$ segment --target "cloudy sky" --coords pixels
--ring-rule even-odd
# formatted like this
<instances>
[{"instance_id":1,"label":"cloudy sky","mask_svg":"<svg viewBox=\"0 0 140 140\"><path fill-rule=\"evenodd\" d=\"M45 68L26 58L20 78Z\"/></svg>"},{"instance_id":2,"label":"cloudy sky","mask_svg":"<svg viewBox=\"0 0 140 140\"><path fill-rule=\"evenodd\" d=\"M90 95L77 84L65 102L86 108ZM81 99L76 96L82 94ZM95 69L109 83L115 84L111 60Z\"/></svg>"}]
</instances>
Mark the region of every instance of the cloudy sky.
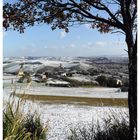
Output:
<instances>
[{"instance_id":1,"label":"cloudy sky","mask_svg":"<svg viewBox=\"0 0 140 140\"><path fill-rule=\"evenodd\" d=\"M13 56L94 56L113 55L126 56L127 54L125 50L123 49L127 49L124 40L125 42L124 36L120 34L102 34L97 31L98 30L92 29L88 26L90 25L84 25L75 27L71 27L69 33L66 33L62 30L56 29L58 30L52 31L50 27L51 26L45 25L41 26L37 26L28 28L24 31L26 32L22 34L16 31L10 31L4 32L3 37L4 38L3 53L4 57Z\"/></svg>"}]
</instances>

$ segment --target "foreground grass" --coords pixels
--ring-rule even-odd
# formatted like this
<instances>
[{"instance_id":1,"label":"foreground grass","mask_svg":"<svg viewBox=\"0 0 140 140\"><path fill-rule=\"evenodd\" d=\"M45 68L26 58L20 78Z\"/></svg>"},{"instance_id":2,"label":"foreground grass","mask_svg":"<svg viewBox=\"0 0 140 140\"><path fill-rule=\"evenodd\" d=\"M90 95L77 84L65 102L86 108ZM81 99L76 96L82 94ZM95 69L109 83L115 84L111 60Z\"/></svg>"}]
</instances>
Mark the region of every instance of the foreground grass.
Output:
<instances>
[{"instance_id":1,"label":"foreground grass","mask_svg":"<svg viewBox=\"0 0 140 140\"><path fill-rule=\"evenodd\" d=\"M47 128L43 126L43 125L38 114L34 113L35 114L24 114L23 108L23 104L22 99L25 98L23 99L38 100L47 101L55 103L55 102L62 103L71 103L75 102L79 104L91 105L98 106L127 106L127 99L115 99L99 98L95 98L75 97L56 96L30 95L25 95L17 94L16 96L20 97L21 99L17 103L13 100L11 100L5 104L3 112L3 139L6 140L46 140ZM128 140L129 129L128 128L128 123L125 119L120 122L117 118L114 122L112 117L105 120L104 121L104 125L101 127L98 123L96 124L95 122L92 124L71 129L71 134L67 136L69 137L66 139L71 140Z\"/></svg>"},{"instance_id":2,"label":"foreground grass","mask_svg":"<svg viewBox=\"0 0 140 140\"><path fill-rule=\"evenodd\" d=\"M43 125L41 121L40 116L36 113L30 114L32 113L26 114L22 113L24 112L23 108L24 106L24 102L21 100L15 101L15 99L13 98L11 99L10 97L10 100L4 105L3 116L3 139L6 140L46 140L46 137L47 127Z\"/></svg>"},{"instance_id":3,"label":"foreground grass","mask_svg":"<svg viewBox=\"0 0 140 140\"><path fill-rule=\"evenodd\" d=\"M127 118L123 118L121 122L119 119L113 115L109 117L111 118L104 119L102 126L97 122L96 126L94 123L85 126L79 127L78 127L71 129L71 132L69 136L68 135L68 140L129 140L129 127L128 123Z\"/></svg>"}]
</instances>

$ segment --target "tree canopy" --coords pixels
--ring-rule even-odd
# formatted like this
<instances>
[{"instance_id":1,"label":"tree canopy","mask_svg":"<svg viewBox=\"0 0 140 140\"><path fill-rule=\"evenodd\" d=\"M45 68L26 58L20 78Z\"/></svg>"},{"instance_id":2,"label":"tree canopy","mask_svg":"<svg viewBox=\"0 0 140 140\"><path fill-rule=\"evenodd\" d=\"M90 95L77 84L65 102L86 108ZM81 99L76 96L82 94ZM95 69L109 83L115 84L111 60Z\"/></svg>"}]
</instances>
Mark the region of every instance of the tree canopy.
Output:
<instances>
[{"instance_id":1,"label":"tree canopy","mask_svg":"<svg viewBox=\"0 0 140 140\"><path fill-rule=\"evenodd\" d=\"M136 0L19 0L13 4L7 3L4 4L3 11L3 16L4 18L3 25L6 30L11 29L17 30L21 33L23 33L26 27L31 26L33 26L40 23L51 24L51 27L53 30L57 28L64 29L67 33L68 31L68 27L78 24L87 24L87 23L91 25L91 28L98 28L99 31L105 33L112 31L114 31L114 29L120 30L125 33L127 30L127 25L130 26L130 24L133 31L134 31L136 26L137 8Z\"/></svg>"}]
</instances>

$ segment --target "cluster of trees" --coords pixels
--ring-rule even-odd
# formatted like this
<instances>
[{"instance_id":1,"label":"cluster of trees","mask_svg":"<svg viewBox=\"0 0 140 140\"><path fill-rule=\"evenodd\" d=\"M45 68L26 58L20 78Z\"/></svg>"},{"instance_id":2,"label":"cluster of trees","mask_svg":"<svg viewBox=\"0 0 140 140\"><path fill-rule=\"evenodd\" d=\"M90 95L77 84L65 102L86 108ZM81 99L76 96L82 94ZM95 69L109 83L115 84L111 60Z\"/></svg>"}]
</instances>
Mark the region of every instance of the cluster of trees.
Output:
<instances>
[{"instance_id":1,"label":"cluster of trees","mask_svg":"<svg viewBox=\"0 0 140 140\"><path fill-rule=\"evenodd\" d=\"M65 81L69 82L71 87L93 87L98 86L98 83L87 81L80 81L73 79L72 79L65 77L60 78Z\"/></svg>"},{"instance_id":2,"label":"cluster of trees","mask_svg":"<svg viewBox=\"0 0 140 140\"><path fill-rule=\"evenodd\" d=\"M90 24L92 29L97 28L101 33L116 32L120 32L124 34L127 47L129 62L128 66L129 72L129 81L128 102L129 106L130 126L130 140L137 139L137 0L79 0L66 0L68 1L62 0L19 0L12 4L8 3L4 3L3 10L3 15L4 19L3 22L3 26L6 30L11 29L19 31L22 34L26 28L26 27L33 26L37 24L41 24L43 23L51 25L52 30L57 29L55 28L63 29L67 32L69 31L69 27L79 24L79 25L86 24Z\"/></svg>"},{"instance_id":3,"label":"cluster of trees","mask_svg":"<svg viewBox=\"0 0 140 140\"><path fill-rule=\"evenodd\" d=\"M101 85L99 86L112 87L120 87L123 85L121 83L117 83L117 79L113 77L111 77L107 78L106 76L102 75L100 77L99 75L96 79L96 81L99 81L97 82Z\"/></svg>"}]
</instances>

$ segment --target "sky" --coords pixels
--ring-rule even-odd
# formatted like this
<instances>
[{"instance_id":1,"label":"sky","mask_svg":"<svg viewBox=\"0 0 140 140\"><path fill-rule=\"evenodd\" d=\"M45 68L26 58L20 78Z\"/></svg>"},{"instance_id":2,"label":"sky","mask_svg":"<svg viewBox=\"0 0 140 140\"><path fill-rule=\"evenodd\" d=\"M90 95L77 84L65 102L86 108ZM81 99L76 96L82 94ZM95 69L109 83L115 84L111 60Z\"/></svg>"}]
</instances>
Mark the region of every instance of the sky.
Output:
<instances>
[{"instance_id":1,"label":"sky","mask_svg":"<svg viewBox=\"0 0 140 140\"><path fill-rule=\"evenodd\" d=\"M76 26L69 28L69 33L65 33L63 30L57 29L53 31L51 30L51 26L47 25L43 25L31 27L27 28L23 34L18 33L20 32L14 31L9 31L3 32L3 55L4 57L15 56L15 57L22 56L58 56L56 57L63 56L104 56L108 55L112 56L127 56L127 52L124 50L127 50L127 47L126 47L124 35L120 34L112 34L110 33L106 34L102 34L97 31L97 29L91 29L89 25L85 23L85 25ZM4 0L4 2L9 2L9 0ZM11 1L15 3L15 0Z\"/></svg>"},{"instance_id":2,"label":"sky","mask_svg":"<svg viewBox=\"0 0 140 140\"><path fill-rule=\"evenodd\" d=\"M30 27L25 30L25 33L20 34L19 32L15 31L4 31L3 34L3 53L4 57L15 56L15 57L24 56L57 56L55 57L64 56L103 56L108 55L123 56L127 56L127 52L123 49L127 49L126 46L124 36L120 34L113 34L109 33L107 34L103 34L99 33L96 29L91 29L89 25L87 24L85 25L78 26L74 27L71 27L69 33L65 33L63 30L57 29L53 31L52 31L50 26L48 25L42 25L38 26Z\"/></svg>"}]
</instances>

